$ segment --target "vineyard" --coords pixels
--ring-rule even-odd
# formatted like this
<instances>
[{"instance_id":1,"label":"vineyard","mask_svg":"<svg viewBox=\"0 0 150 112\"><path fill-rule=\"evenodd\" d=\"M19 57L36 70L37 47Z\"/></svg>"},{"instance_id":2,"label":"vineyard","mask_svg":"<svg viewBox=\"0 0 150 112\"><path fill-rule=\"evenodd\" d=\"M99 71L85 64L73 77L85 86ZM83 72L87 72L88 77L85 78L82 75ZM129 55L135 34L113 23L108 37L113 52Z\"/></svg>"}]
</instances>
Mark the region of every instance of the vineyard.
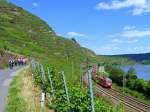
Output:
<instances>
[{"instance_id":1,"label":"vineyard","mask_svg":"<svg viewBox=\"0 0 150 112\"><path fill-rule=\"evenodd\" d=\"M60 72L58 71L54 68L47 68L42 66L44 65L41 65L35 62L32 62L33 80L33 81L36 86L40 86L40 87L42 91L42 96L43 94L45 98L41 99L43 100L46 99L44 100L42 105L46 105L49 109L52 109L58 112L90 112L91 110L90 94L90 90L88 87L82 88L83 87L79 84L71 84L65 80L65 72L63 71ZM114 108L107 102L102 99L98 98L95 95L94 99L95 103L94 101L95 106L94 107L96 112L123 112L123 109L120 107L122 106ZM44 109L43 110L44 112Z\"/></svg>"},{"instance_id":2,"label":"vineyard","mask_svg":"<svg viewBox=\"0 0 150 112\"><path fill-rule=\"evenodd\" d=\"M59 112L87 112L91 111L90 87L82 88L82 84L80 84L80 67L81 63L87 63L85 62L93 63L104 62L108 64L119 64L123 63L125 64L133 62L127 59L121 58L117 58L102 56L98 56L92 51L88 49L81 46L76 40L72 39L68 39L62 36L58 36L55 32L46 22L42 20L38 17L30 13L22 8L10 3L8 3L4 0L0 0L0 22L1 20L0 27L0 48L7 46L11 52L23 55L37 60L44 65L41 65L36 62L32 63L33 80L34 85L40 87L41 91L41 97L43 94L45 99L40 99L46 103L41 105L46 105L49 108ZM94 97L94 106L96 112L122 112L122 108L120 107L115 108L110 105L110 102L107 102L100 98ZM48 67L49 64L55 67Z\"/></svg>"}]
</instances>

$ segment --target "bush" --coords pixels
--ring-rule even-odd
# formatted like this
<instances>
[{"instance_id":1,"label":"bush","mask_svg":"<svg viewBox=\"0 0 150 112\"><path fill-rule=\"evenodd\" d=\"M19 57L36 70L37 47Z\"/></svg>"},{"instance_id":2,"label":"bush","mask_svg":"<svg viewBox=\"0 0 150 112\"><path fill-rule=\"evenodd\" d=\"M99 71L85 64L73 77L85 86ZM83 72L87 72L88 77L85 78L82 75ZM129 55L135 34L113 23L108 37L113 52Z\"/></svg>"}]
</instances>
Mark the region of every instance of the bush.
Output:
<instances>
[{"instance_id":1,"label":"bush","mask_svg":"<svg viewBox=\"0 0 150 112\"><path fill-rule=\"evenodd\" d=\"M109 72L110 75L109 76L113 81L114 82L118 84L120 86L124 85L123 84L123 75L125 75L125 72L123 71L119 68L114 67L110 69Z\"/></svg>"},{"instance_id":2,"label":"bush","mask_svg":"<svg viewBox=\"0 0 150 112\"><path fill-rule=\"evenodd\" d=\"M0 56L3 56L4 54L4 49L0 48Z\"/></svg>"},{"instance_id":3,"label":"bush","mask_svg":"<svg viewBox=\"0 0 150 112\"><path fill-rule=\"evenodd\" d=\"M52 94L50 95L55 97L51 97L50 101L47 102L47 104L50 109L54 109L57 112L89 112L91 111L90 94L89 89L84 89L84 90L79 86L81 85L75 85L68 83L67 84L69 92L69 96L70 102L67 101L66 94L64 89L64 85L61 76L55 68L51 69L51 77L53 85L54 91L53 93L52 91L49 80L47 72L45 75L46 79L45 81L42 75L41 75L42 73L38 70L39 68L38 66L37 69L34 74L35 84L40 86L43 91L47 93ZM95 97L95 108L96 112L104 111L118 112L122 112L120 107L116 109L112 107L109 103L107 103L101 99L100 100Z\"/></svg>"},{"instance_id":4,"label":"bush","mask_svg":"<svg viewBox=\"0 0 150 112\"><path fill-rule=\"evenodd\" d=\"M126 76L127 79L137 79L137 74L135 69L134 68L130 68L127 73Z\"/></svg>"}]
</instances>

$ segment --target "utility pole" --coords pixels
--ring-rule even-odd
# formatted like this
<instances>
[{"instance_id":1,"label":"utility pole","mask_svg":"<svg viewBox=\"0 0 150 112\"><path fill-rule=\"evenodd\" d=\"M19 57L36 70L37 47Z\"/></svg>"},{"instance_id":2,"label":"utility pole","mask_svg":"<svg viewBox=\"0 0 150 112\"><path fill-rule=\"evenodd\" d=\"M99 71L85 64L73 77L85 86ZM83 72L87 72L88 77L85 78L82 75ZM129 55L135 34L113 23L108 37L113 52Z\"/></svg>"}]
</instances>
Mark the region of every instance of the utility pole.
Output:
<instances>
[{"instance_id":1,"label":"utility pole","mask_svg":"<svg viewBox=\"0 0 150 112\"><path fill-rule=\"evenodd\" d=\"M124 72L123 77L123 97L125 93L126 83L126 74ZM123 98L123 102L124 102L125 102L125 98ZM125 107L124 103L123 104L123 108L125 108ZM122 60L121 63L122 65Z\"/></svg>"}]
</instances>

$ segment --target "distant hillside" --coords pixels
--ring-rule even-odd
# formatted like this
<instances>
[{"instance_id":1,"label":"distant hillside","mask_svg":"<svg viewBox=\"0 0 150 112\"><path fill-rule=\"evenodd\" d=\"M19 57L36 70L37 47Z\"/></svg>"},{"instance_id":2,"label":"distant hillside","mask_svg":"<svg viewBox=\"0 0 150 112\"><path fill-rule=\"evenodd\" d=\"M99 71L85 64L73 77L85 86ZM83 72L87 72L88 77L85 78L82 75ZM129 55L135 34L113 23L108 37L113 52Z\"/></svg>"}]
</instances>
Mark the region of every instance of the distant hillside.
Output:
<instances>
[{"instance_id":1,"label":"distant hillside","mask_svg":"<svg viewBox=\"0 0 150 112\"><path fill-rule=\"evenodd\" d=\"M136 61L139 61L150 60L150 53L143 53L139 54L130 54L116 55L112 55L116 57L117 56L122 57L126 57Z\"/></svg>"},{"instance_id":2,"label":"distant hillside","mask_svg":"<svg viewBox=\"0 0 150 112\"><path fill-rule=\"evenodd\" d=\"M109 64L110 62L110 64L119 65L117 64L122 65L132 65L137 63L133 60L127 57L120 56L118 55L119 56L113 55L98 55L97 57L100 62L106 62ZM103 60L104 60L105 61L103 61Z\"/></svg>"},{"instance_id":3,"label":"distant hillside","mask_svg":"<svg viewBox=\"0 0 150 112\"><path fill-rule=\"evenodd\" d=\"M9 48L10 51L19 54L27 56L30 58L34 58L45 65L50 66L52 66L59 70L65 70L65 74L68 80L70 81L79 79L80 73L80 68L81 64L85 64L87 59L88 59L88 61L97 63L98 62L105 62L109 63L111 62L120 63L119 61L114 58L96 56L96 54L92 51L86 48L81 47L75 40L65 38L57 35L53 29L45 22L38 17L17 6L10 3L8 3L4 0L0 0L0 49L1 49L5 46Z\"/></svg>"}]
</instances>

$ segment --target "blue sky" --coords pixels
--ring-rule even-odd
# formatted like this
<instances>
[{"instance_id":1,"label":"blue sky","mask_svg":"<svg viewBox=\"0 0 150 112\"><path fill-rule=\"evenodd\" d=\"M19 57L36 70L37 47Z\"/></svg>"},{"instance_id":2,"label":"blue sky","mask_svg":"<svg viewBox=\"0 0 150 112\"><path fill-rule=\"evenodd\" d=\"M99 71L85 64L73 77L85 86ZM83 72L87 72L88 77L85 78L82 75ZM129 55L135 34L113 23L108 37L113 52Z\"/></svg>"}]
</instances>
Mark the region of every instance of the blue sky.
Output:
<instances>
[{"instance_id":1,"label":"blue sky","mask_svg":"<svg viewBox=\"0 0 150 112\"><path fill-rule=\"evenodd\" d=\"M77 40L82 46L90 48L98 54L122 54L137 53L141 53L150 52L150 13L150 0L8 0L21 7L38 16L47 22L55 31L59 35L65 36L67 38L75 37Z\"/></svg>"}]
</instances>

